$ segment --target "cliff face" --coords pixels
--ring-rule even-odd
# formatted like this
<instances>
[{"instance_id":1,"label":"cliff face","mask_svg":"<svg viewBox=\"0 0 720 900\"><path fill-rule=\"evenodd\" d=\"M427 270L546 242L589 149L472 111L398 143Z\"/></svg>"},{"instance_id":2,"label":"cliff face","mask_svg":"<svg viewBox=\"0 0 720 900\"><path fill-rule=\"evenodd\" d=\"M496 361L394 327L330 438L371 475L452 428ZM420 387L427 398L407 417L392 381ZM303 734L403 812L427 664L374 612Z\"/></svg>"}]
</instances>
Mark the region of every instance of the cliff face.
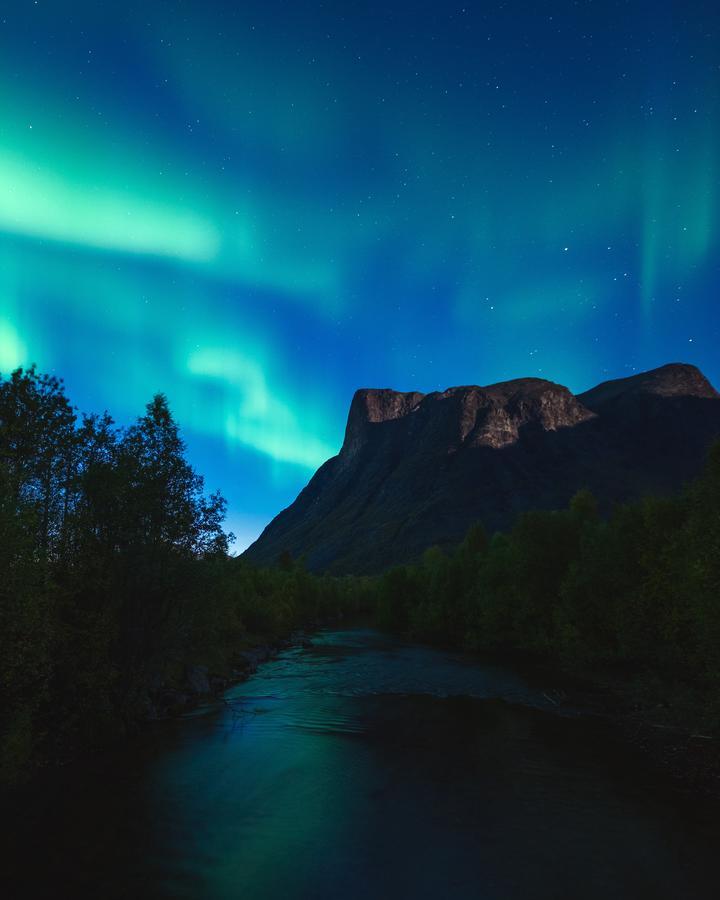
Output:
<instances>
[{"instance_id":1,"label":"cliff face","mask_svg":"<svg viewBox=\"0 0 720 900\"><path fill-rule=\"evenodd\" d=\"M720 396L695 367L674 364L629 378L606 382L577 397L564 387L539 378L520 379L484 387L468 386L427 394L365 389L357 391L351 404L343 447L338 455L324 463L292 505L278 515L245 554L256 563L273 563L283 550L306 557L309 568L337 572L372 572L416 557L431 544L451 545L461 540L470 525L480 520L489 531L508 527L519 512L532 508L562 508L580 487L593 490L605 511L614 503L652 492L674 491L700 470L710 441L720 436Z\"/></svg>"}]
</instances>

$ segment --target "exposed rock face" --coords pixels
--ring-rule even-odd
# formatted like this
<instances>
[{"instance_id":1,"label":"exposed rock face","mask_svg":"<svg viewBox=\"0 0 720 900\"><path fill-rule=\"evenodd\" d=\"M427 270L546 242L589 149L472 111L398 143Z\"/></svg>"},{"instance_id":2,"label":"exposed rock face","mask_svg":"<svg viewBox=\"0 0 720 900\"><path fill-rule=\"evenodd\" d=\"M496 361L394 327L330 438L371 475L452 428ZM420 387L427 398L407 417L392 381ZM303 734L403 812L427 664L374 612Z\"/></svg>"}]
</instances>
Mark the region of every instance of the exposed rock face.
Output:
<instances>
[{"instance_id":1,"label":"exposed rock face","mask_svg":"<svg viewBox=\"0 0 720 900\"><path fill-rule=\"evenodd\" d=\"M451 545L460 541L470 525L480 520L489 531L509 526L519 512L532 508L562 508L579 488L590 487L606 511L613 503L648 493L673 491L700 471L709 442L720 435L720 396L695 367L675 363L634 377L607 382L577 397L565 387L537 378L520 379L484 387L468 386L427 394L365 389L356 392L351 405L344 443L339 455L325 462L292 505L278 515L245 554L258 563L273 563L284 549L296 556L305 555L309 568L337 572L372 572L416 557L431 544Z\"/></svg>"}]
</instances>

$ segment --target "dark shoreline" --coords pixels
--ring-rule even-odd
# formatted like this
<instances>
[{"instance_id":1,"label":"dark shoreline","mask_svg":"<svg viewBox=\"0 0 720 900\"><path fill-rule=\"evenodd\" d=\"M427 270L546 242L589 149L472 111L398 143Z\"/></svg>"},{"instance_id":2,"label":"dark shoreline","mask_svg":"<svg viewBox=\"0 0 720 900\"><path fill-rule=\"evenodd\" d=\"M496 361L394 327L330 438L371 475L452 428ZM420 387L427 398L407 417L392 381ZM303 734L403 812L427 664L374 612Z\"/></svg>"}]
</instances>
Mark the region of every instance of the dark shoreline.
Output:
<instances>
[{"instance_id":1,"label":"dark shoreline","mask_svg":"<svg viewBox=\"0 0 720 900\"><path fill-rule=\"evenodd\" d=\"M283 650L310 645L310 634L329 623L309 623L303 627L295 629L286 637L262 638L253 644L252 640L232 657L229 671L222 673L213 672L205 665L187 665L184 681L180 684L164 684L149 693L149 703L148 714L141 720L140 727L148 722L168 720L182 715L211 699L220 699L223 693L235 685L243 682L256 672L259 665L273 659Z\"/></svg>"},{"instance_id":2,"label":"dark shoreline","mask_svg":"<svg viewBox=\"0 0 720 900\"><path fill-rule=\"evenodd\" d=\"M510 669L521 675L542 692L547 702L544 711L565 717L597 720L611 729L622 743L642 754L656 773L669 778L678 790L720 800L720 735L695 724L698 719L685 709L674 708L662 695L639 691L637 682L638 672L620 674L616 671L570 671L541 658L534 659L512 650L485 652L460 650L456 647L422 641L405 636L400 639L462 656L473 665L490 664Z\"/></svg>"},{"instance_id":3,"label":"dark shoreline","mask_svg":"<svg viewBox=\"0 0 720 900\"><path fill-rule=\"evenodd\" d=\"M467 654L468 660L478 665L487 662L514 669L538 685L551 685L542 691L549 703L545 710L552 714L601 721L613 730L621 742L641 753L658 774L669 777L678 790L720 800L720 737L680 725L666 703L647 700L638 703L631 678L626 684L617 676L599 676L589 672L575 674L541 661L530 661L515 652L484 655L475 653ZM210 691L193 693L186 688L175 691L186 699L159 715L144 720L140 728L157 721L180 718L208 701L221 702L224 692L251 677L261 664L275 659L282 650L311 645L313 633L332 627L357 628L372 624L365 620L346 621L336 619L306 623L284 637L258 638L258 643L249 642L233 659L230 674L209 676L215 683ZM447 652L457 653L457 648L443 647ZM410 639L412 643L426 643Z\"/></svg>"},{"instance_id":4,"label":"dark shoreline","mask_svg":"<svg viewBox=\"0 0 720 900\"><path fill-rule=\"evenodd\" d=\"M543 709L549 714L601 722L613 732L621 743L639 752L657 774L668 777L676 788L684 792L720 799L720 737L680 725L666 703L639 702L633 695L632 683L624 684L616 676L612 678L595 676L591 673L574 674L540 661L532 661L513 653L465 653L454 648L427 644L450 653L463 655L473 666L489 663L514 670L538 687L548 703ZM149 694L150 712L126 732L125 740L131 740L153 726L180 719L207 704L223 703L223 693L250 678L263 663L271 661L285 650L311 646L313 634L328 628L376 627L367 621L333 619L308 622L282 637L252 636L246 645L233 656L230 670L221 674L212 672L203 666L187 666L183 683L161 685ZM110 745L88 748L66 759L47 762L9 790L24 790L44 773L76 763L84 758L100 756L109 749ZM208 688L204 690L197 669L204 670ZM427 643L400 637L414 644Z\"/></svg>"},{"instance_id":5,"label":"dark shoreline","mask_svg":"<svg viewBox=\"0 0 720 900\"><path fill-rule=\"evenodd\" d=\"M651 705L639 704L613 687L597 683L592 686L592 694L588 695L579 690L575 694L571 688L568 694L568 702L579 708L580 714L602 719L615 729L623 742L639 750L655 770L670 777L679 789L720 799L720 739L715 735L677 724L670 710L662 703Z\"/></svg>"},{"instance_id":6,"label":"dark shoreline","mask_svg":"<svg viewBox=\"0 0 720 900\"><path fill-rule=\"evenodd\" d=\"M624 744L639 751L658 774L668 776L679 790L720 799L720 736L691 725L693 717L687 711L674 708L660 696L640 696L634 676L622 677L616 673L570 672L544 662L524 663L514 654L492 658L497 663L510 666L537 684L553 685L544 692L549 702L547 710L560 715L590 718L606 723Z\"/></svg>"},{"instance_id":7,"label":"dark shoreline","mask_svg":"<svg viewBox=\"0 0 720 900\"><path fill-rule=\"evenodd\" d=\"M283 637L250 636L246 645L233 656L229 669L223 672L212 672L208 666L186 664L184 679L173 682L165 682L147 690L145 714L127 723L122 734L115 735L112 740L94 745L74 748L71 754L44 758L17 780L0 785L0 797L18 794L37 785L52 772L78 764L90 758L98 758L122 745L140 737L154 726L181 719L204 705L222 702L222 695L230 688L245 681L255 673L259 665L273 659L283 650L309 645L312 634L321 628L341 623L334 621L315 621L296 627Z\"/></svg>"}]
</instances>

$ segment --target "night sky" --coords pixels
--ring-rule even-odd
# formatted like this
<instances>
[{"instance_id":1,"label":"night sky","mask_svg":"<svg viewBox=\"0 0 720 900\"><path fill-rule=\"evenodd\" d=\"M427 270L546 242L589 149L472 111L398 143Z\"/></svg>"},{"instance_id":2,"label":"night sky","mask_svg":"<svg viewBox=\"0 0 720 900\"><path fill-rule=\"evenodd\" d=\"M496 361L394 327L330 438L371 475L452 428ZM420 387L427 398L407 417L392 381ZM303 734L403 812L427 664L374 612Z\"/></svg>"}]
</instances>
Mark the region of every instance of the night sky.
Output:
<instances>
[{"instance_id":1,"label":"night sky","mask_svg":"<svg viewBox=\"0 0 720 900\"><path fill-rule=\"evenodd\" d=\"M720 6L712 2L392 2L289 2L9 0L0 6L0 372L35 361L41 369L64 376L69 394L83 411L110 410L120 424L131 420L157 390L166 393L187 440L191 461L230 501L229 525L244 547L341 444L349 400L359 385L426 391L529 375L551 378L579 391L599 382L672 361L694 362L720 386L718 283L720 231Z\"/></svg>"}]
</instances>

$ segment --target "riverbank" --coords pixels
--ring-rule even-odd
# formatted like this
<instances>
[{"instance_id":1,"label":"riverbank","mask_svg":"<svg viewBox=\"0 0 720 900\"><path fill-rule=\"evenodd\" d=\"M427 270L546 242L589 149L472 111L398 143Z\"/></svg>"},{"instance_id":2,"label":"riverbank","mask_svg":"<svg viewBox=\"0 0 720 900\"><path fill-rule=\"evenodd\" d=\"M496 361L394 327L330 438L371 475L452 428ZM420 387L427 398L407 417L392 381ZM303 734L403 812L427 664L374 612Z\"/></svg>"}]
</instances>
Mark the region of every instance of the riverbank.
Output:
<instances>
[{"instance_id":1,"label":"riverbank","mask_svg":"<svg viewBox=\"0 0 720 900\"><path fill-rule=\"evenodd\" d=\"M624 679L614 672L576 674L544 663L531 664L516 655L490 654L492 664L511 667L525 674L542 687L541 693L547 701L547 710L562 715L599 719L607 723L621 740L642 753L657 773L670 776L679 789L720 799L720 737L689 724L694 715L686 708L679 710L655 687L655 692L635 677ZM249 636L247 644L233 657L230 670L221 673L209 671L205 666L188 667L185 682L158 692L155 714L147 716L150 721L182 716L210 699L219 699L223 693L253 675L261 664L273 660L284 650L312 646L312 636L320 630L340 623L342 618L309 622L284 637ZM473 664L479 668L487 664L488 659L472 653Z\"/></svg>"},{"instance_id":2,"label":"riverbank","mask_svg":"<svg viewBox=\"0 0 720 900\"><path fill-rule=\"evenodd\" d=\"M229 656L223 665L210 666L202 663L183 664L172 678L152 678L139 701L134 706L132 716L114 727L102 741L76 745L38 760L19 777L0 781L0 796L17 790L22 791L55 769L62 769L82 761L100 757L139 737L152 726L183 717L205 704L218 702L225 692L248 679L257 672L259 666L274 659L283 651L311 646L313 633L342 621L342 614L336 614L320 619L308 620L284 634L247 634L240 647Z\"/></svg>"},{"instance_id":3,"label":"riverbank","mask_svg":"<svg viewBox=\"0 0 720 900\"><path fill-rule=\"evenodd\" d=\"M270 900L305 897L358 900L395 897L512 900L583 896L586 900L711 899L717 893L716 854L720 832L717 801L676 791L668 778L660 778L603 722L588 715L553 715L558 681L524 677L514 669L396 639L370 628L329 628L313 633L311 647L291 649L260 665L253 676L203 711L158 723L133 739L45 776L6 802L6 828L0 861L12 897L63 896L117 898L142 897L231 900L239 895Z\"/></svg>"},{"instance_id":4,"label":"riverbank","mask_svg":"<svg viewBox=\"0 0 720 900\"><path fill-rule=\"evenodd\" d=\"M294 631L285 637L273 637L249 636L247 643L232 656L228 669L217 671L204 664L186 665L182 680L159 685L148 691L147 710L143 722L157 721L182 715L208 699L220 697L225 691L253 675L261 664L277 657L280 652L296 647L307 647L311 645L311 633L327 623L314 622Z\"/></svg>"},{"instance_id":5,"label":"riverbank","mask_svg":"<svg viewBox=\"0 0 720 900\"><path fill-rule=\"evenodd\" d=\"M447 644L424 641L425 645L463 656L479 669L491 664L518 672L537 688L547 710L560 716L599 720L605 723L621 741L641 753L651 768L661 775L670 777L680 790L720 799L720 736L707 722L704 708L698 694L661 681L655 676L620 667L597 670L564 667L544 658L507 650L485 651L464 651ZM407 635L400 639L417 642Z\"/></svg>"},{"instance_id":6,"label":"riverbank","mask_svg":"<svg viewBox=\"0 0 720 900\"><path fill-rule=\"evenodd\" d=\"M584 671L579 674L545 664L525 666L516 659L512 664L521 671L529 672L535 681L553 686L543 691L549 703L549 708L562 715L576 715L604 720L620 739L643 754L651 767L659 773L671 777L679 789L720 799L720 736L700 722L697 698L668 699L672 692L660 688L655 682L651 686L636 674L623 676L614 671L596 672Z\"/></svg>"},{"instance_id":7,"label":"riverbank","mask_svg":"<svg viewBox=\"0 0 720 900\"><path fill-rule=\"evenodd\" d=\"M588 709L591 714L600 716L609 721L626 742L640 750L655 769L670 776L681 789L720 798L720 737L682 722L687 718L663 701L649 702L637 701L632 689L625 693L616 687L599 682L596 686L595 709ZM582 700L582 694L576 700Z\"/></svg>"}]
</instances>

